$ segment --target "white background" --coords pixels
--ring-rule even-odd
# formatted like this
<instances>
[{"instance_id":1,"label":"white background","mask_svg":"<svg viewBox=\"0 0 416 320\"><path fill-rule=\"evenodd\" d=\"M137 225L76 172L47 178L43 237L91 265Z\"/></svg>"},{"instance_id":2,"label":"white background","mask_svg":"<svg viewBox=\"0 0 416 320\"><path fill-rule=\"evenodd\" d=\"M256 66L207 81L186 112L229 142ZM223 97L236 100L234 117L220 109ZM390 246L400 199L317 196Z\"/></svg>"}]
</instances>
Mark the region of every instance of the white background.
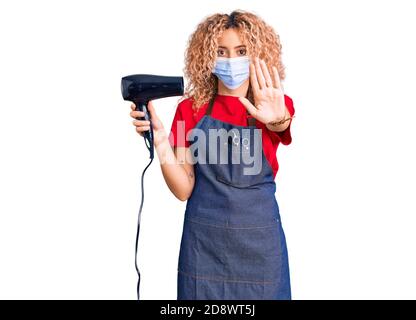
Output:
<instances>
[{"instance_id":1,"label":"white background","mask_svg":"<svg viewBox=\"0 0 416 320\"><path fill-rule=\"evenodd\" d=\"M237 8L256 12L279 33L283 46L283 61L286 67L285 92L293 99L297 115L292 125L292 145L278 147L280 168L276 178L278 200L288 245L293 299L415 299L416 293L415 142L415 28L413 1L140 1L11 1L0 4L1 59L0 64L0 196L0 299L135 299L137 274L134 265L134 248L138 208L140 203L140 174L150 158L143 140L134 130L129 115L131 103L121 100L120 77L135 73L146 73L177 76L183 75L185 47L189 36L206 16L217 12L228 13ZM185 204L172 195L164 182L156 157L145 176L145 197L139 246L142 277L141 299L176 299L176 270ZM179 96L154 101L157 112L169 130Z\"/></svg>"}]
</instances>

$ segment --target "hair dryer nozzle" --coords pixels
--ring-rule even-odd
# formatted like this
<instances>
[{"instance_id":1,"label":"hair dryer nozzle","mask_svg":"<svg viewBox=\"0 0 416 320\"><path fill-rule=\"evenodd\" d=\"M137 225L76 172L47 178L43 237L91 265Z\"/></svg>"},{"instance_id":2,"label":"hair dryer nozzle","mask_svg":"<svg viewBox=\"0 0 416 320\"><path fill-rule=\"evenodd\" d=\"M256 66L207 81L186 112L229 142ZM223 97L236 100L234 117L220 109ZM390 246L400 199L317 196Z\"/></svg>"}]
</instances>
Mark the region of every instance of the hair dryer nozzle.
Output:
<instances>
[{"instance_id":1,"label":"hair dryer nozzle","mask_svg":"<svg viewBox=\"0 0 416 320\"><path fill-rule=\"evenodd\" d=\"M141 102L146 103L151 100L174 96L179 96L183 95L184 86L183 77L164 76L145 74L137 74L123 77L121 83L121 87L123 99L134 102Z\"/></svg>"}]
</instances>

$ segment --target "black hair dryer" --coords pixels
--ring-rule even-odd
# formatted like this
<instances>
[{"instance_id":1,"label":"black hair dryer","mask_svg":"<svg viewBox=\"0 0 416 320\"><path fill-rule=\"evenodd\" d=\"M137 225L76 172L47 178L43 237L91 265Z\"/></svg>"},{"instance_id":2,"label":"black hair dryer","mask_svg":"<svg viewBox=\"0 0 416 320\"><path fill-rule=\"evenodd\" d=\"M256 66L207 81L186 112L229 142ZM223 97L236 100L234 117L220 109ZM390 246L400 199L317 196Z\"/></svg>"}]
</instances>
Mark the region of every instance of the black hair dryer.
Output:
<instances>
[{"instance_id":1,"label":"black hair dryer","mask_svg":"<svg viewBox=\"0 0 416 320\"><path fill-rule=\"evenodd\" d=\"M151 117L147 105L150 100L174 96L183 96L184 86L183 77L165 76L146 74L136 74L123 77L121 81L121 87L122 95L124 100L133 102L136 106L136 111L144 111L144 117L138 117L137 120L146 120L150 121ZM144 137L146 145L150 153L150 158L153 159L154 155L153 128L151 121L150 124L150 130L144 132Z\"/></svg>"}]
</instances>

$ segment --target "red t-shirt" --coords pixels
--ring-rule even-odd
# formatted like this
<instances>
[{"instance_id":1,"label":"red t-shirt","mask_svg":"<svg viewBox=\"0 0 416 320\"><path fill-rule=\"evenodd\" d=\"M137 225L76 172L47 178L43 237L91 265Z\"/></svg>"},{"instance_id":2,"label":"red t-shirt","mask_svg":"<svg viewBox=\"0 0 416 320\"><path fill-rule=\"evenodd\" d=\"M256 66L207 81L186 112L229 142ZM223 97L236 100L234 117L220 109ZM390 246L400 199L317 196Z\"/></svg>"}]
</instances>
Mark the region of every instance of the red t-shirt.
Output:
<instances>
[{"instance_id":1,"label":"red t-shirt","mask_svg":"<svg viewBox=\"0 0 416 320\"><path fill-rule=\"evenodd\" d=\"M182 146L189 147L189 142L186 138L190 130L193 129L205 114L209 103L205 103L196 113L192 108L192 98L187 98L178 104L171 127L169 138L170 146ZM217 94L213 107L211 115L212 117L221 121L240 126L247 126L247 119L248 115L245 107L236 96L222 95ZM257 120L256 123L257 128L262 129L262 141L264 153L274 173L274 177L276 176L279 166L277 159L276 153L279 143L285 145L289 145L292 140L290 129L292 120L291 119L289 125L283 132L277 132L269 130L263 123ZM293 116L295 112L293 101L289 96L285 95L285 103L291 116ZM178 132L177 121L181 121L184 125L184 138L182 138Z\"/></svg>"}]
</instances>

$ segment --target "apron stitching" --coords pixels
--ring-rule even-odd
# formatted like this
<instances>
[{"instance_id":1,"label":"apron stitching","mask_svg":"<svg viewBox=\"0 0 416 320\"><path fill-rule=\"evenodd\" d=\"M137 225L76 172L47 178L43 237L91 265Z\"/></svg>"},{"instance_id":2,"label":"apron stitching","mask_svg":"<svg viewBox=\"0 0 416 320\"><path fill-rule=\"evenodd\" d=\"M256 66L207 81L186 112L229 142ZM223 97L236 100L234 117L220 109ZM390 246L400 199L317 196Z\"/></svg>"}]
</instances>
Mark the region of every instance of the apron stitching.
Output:
<instances>
[{"instance_id":1,"label":"apron stitching","mask_svg":"<svg viewBox=\"0 0 416 320\"><path fill-rule=\"evenodd\" d=\"M263 284L274 284L278 281L276 280L267 280L263 281L249 280L238 280L234 279L218 278L205 276L197 275L190 274L179 269L178 268L178 272L184 275L197 279L205 280L220 281L229 282L244 283Z\"/></svg>"},{"instance_id":2,"label":"apron stitching","mask_svg":"<svg viewBox=\"0 0 416 320\"><path fill-rule=\"evenodd\" d=\"M251 184L240 184L233 182L231 182L225 179L219 175L217 173L216 178L216 180L236 188L243 189L256 189L258 185L261 185L266 184L271 182L259 182Z\"/></svg>"},{"instance_id":3,"label":"apron stitching","mask_svg":"<svg viewBox=\"0 0 416 320\"><path fill-rule=\"evenodd\" d=\"M263 226L242 227L229 227L228 225L228 221L226 221L226 226L215 225L213 224L205 223L189 218L185 218L185 220L190 222L202 225L214 227L218 228L229 229L248 229L246 230L255 229L274 228L279 223L279 219L276 218L274 219L272 224Z\"/></svg>"}]
</instances>

